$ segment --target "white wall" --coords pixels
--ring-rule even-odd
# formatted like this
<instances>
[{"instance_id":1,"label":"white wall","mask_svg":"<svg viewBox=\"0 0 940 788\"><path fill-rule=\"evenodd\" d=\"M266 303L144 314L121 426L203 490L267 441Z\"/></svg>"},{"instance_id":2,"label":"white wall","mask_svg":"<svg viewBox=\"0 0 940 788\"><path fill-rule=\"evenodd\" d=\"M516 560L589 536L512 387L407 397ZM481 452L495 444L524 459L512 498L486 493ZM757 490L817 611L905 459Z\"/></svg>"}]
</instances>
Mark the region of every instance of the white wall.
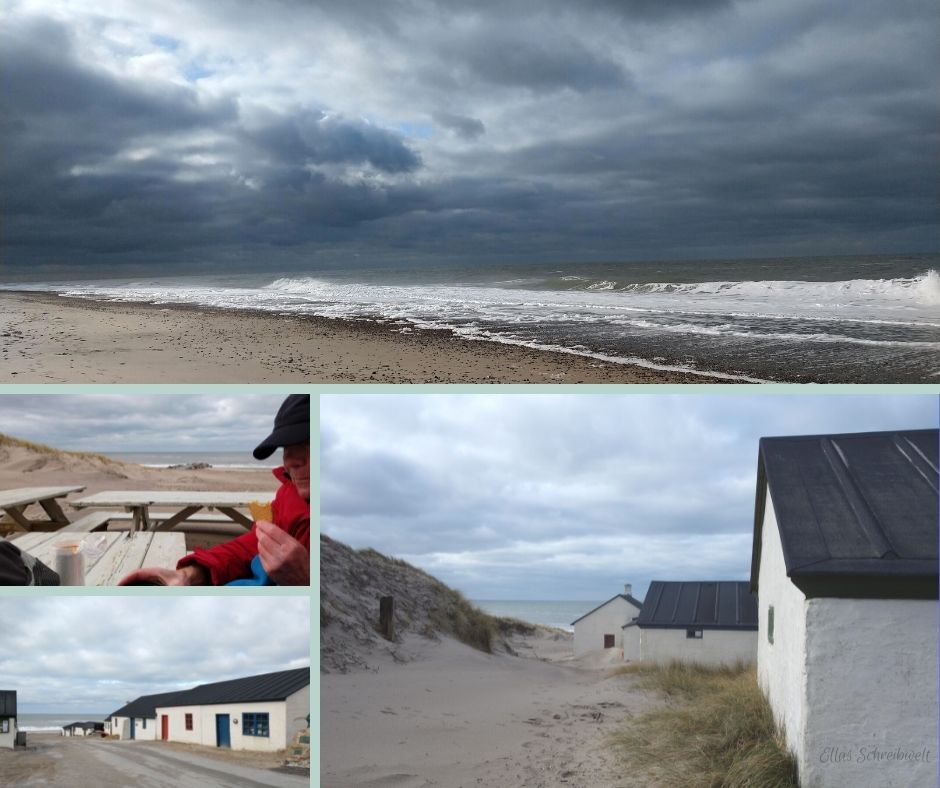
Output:
<instances>
[{"instance_id":1,"label":"white wall","mask_svg":"<svg viewBox=\"0 0 940 788\"><path fill-rule=\"evenodd\" d=\"M286 741L287 745L291 744L295 735L300 731L309 727L307 719L310 713L310 689L308 685L286 699Z\"/></svg>"},{"instance_id":2,"label":"white wall","mask_svg":"<svg viewBox=\"0 0 940 788\"><path fill-rule=\"evenodd\" d=\"M609 601L574 625L574 654L579 655L593 651L604 651L604 634L614 635L614 648L622 648L622 627L639 614L639 609L622 597L618 596Z\"/></svg>"},{"instance_id":3,"label":"white wall","mask_svg":"<svg viewBox=\"0 0 940 788\"><path fill-rule=\"evenodd\" d=\"M757 631L715 630L703 629L702 638L687 638L686 629L641 628L640 649L642 660L654 663L667 663L673 660L677 660L708 665L733 664L737 662L752 662L756 659L757 641Z\"/></svg>"},{"instance_id":4,"label":"white wall","mask_svg":"<svg viewBox=\"0 0 940 788\"><path fill-rule=\"evenodd\" d=\"M16 730L16 718L12 717L7 717L5 718L0 718L1 722L3 719L7 720L8 732L4 733L0 732L0 748L14 749ZM2 730L2 724L0 724L0 730Z\"/></svg>"},{"instance_id":5,"label":"white wall","mask_svg":"<svg viewBox=\"0 0 940 788\"><path fill-rule=\"evenodd\" d=\"M790 750L796 753L804 734L805 694L805 596L787 577L777 522L769 491L765 489L766 497L764 520L761 531L761 553L758 581L759 626L757 654L759 683L770 704L777 722L783 728ZM774 609L774 644L768 642L768 611L772 605Z\"/></svg>"},{"instance_id":6,"label":"white wall","mask_svg":"<svg viewBox=\"0 0 940 788\"><path fill-rule=\"evenodd\" d=\"M937 714L938 604L931 600L821 599L807 601L806 720L804 748L797 754L804 786L852 786L878 788L936 785L937 772Z\"/></svg>"},{"instance_id":7,"label":"white wall","mask_svg":"<svg viewBox=\"0 0 940 788\"><path fill-rule=\"evenodd\" d=\"M158 726L157 721L151 718L135 718L135 740L141 740L152 741L159 738ZM128 728L128 738L130 734L130 728Z\"/></svg>"},{"instance_id":8,"label":"white wall","mask_svg":"<svg viewBox=\"0 0 940 788\"><path fill-rule=\"evenodd\" d=\"M639 661L641 658L640 629L635 624L622 629L623 656L624 661Z\"/></svg>"},{"instance_id":9,"label":"white wall","mask_svg":"<svg viewBox=\"0 0 940 788\"><path fill-rule=\"evenodd\" d=\"M216 714L228 714L230 718L229 730L232 749L271 751L284 749L288 742L287 702L282 701L224 704L199 706L161 707L157 709L157 720L159 725L161 716L166 713L169 717L169 740L194 743L212 747L217 746L216 731ZM269 737L247 736L243 734L242 715L246 712L267 712L269 716ZM193 731L185 731L185 713L193 713ZM299 694L306 694L309 710L309 688L305 688Z\"/></svg>"}]
</instances>

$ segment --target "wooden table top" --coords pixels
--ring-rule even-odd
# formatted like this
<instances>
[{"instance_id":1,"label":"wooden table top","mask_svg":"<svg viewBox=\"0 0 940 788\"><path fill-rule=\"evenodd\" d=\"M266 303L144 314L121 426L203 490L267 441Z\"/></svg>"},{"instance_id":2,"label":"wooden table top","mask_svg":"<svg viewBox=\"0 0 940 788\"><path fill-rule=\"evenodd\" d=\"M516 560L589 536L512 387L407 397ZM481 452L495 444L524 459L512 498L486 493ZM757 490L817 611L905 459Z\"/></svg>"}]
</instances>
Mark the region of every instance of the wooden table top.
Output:
<instances>
[{"instance_id":1,"label":"wooden table top","mask_svg":"<svg viewBox=\"0 0 940 788\"><path fill-rule=\"evenodd\" d=\"M20 488L11 490L0 491L0 508L20 506L65 496L73 492L83 491L86 487L82 485L74 486Z\"/></svg>"},{"instance_id":2,"label":"wooden table top","mask_svg":"<svg viewBox=\"0 0 940 788\"><path fill-rule=\"evenodd\" d=\"M83 539L86 546L98 546L102 552L96 557L86 556L85 567L85 585L90 586L117 585L118 581L132 571L145 567L159 567L175 569L177 561L187 553L184 534L171 532L139 532L135 534L124 532L97 532L88 534L39 533L35 532L18 536L12 540L17 547L35 557L51 568L55 570L55 544L70 539Z\"/></svg>"},{"instance_id":3,"label":"wooden table top","mask_svg":"<svg viewBox=\"0 0 940 788\"><path fill-rule=\"evenodd\" d=\"M184 490L174 491L104 491L70 502L74 508L95 507L130 507L158 505L187 507L191 506L214 507L229 507L246 506L253 501L265 503L270 502L275 497L275 491L246 491L236 492L214 491L188 491Z\"/></svg>"}]
</instances>

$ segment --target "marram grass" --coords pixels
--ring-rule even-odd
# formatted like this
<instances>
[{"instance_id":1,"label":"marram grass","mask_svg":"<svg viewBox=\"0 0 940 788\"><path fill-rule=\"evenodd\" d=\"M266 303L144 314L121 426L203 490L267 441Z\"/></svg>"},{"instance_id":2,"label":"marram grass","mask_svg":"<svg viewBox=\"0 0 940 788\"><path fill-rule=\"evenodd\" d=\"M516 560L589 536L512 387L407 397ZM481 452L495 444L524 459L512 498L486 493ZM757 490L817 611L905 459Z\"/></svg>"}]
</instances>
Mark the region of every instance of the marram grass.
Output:
<instances>
[{"instance_id":1,"label":"marram grass","mask_svg":"<svg viewBox=\"0 0 940 788\"><path fill-rule=\"evenodd\" d=\"M121 464L100 453L79 451L61 450L47 445L13 437L0 432L0 447L22 448L38 454L53 456L63 456L86 459L92 459L111 464Z\"/></svg>"},{"instance_id":2,"label":"marram grass","mask_svg":"<svg viewBox=\"0 0 940 788\"><path fill-rule=\"evenodd\" d=\"M640 675L640 686L663 693L667 705L640 716L625 730L612 736L613 745L629 760L647 767L657 776L658 784L672 788L797 788L796 765L773 718L772 712L757 683L755 667L740 664L732 667L709 667L674 662L667 665L628 665L617 672Z\"/></svg>"}]
</instances>

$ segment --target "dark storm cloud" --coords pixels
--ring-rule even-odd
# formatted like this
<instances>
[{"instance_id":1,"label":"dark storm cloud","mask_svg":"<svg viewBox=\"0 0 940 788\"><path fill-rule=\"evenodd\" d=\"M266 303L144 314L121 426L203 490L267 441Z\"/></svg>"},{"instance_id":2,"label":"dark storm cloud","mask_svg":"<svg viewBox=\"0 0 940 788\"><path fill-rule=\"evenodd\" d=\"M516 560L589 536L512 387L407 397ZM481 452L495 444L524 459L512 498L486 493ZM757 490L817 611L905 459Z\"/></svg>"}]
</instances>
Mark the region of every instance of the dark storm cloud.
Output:
<instances>
[{"instance_id":1,"label":"dark storm cloud","mask_svg":"<svg viewBox=\"0 0 940 788\"><path fill-rule=\"evenodd\" d=\"M279 259L386 257L488 256L556 259L831 253L846 249L927 251L935 246L937 75L940 71L932 5L925 0L886 4L870 0L848 6L805 0L783 5L764 0L694 2L488 3L243 3L236 0L111 8L108 14L48 0L26 14L12 7L0 21L0 131L3 137L3 255L6 262Z\"/></svg>"},{"instance_id":2,"label":"dark storm cloud","mask_svg":"<svg viewBox=\"0 0 940 788\"><path fill-rule=\"evenodd\" d=\"M444 112L438 112L433 114L433 119L439 125L452 131L464 139L473 139L485 133L485 126L480 120Z\"/></svg>"}]
</instances>

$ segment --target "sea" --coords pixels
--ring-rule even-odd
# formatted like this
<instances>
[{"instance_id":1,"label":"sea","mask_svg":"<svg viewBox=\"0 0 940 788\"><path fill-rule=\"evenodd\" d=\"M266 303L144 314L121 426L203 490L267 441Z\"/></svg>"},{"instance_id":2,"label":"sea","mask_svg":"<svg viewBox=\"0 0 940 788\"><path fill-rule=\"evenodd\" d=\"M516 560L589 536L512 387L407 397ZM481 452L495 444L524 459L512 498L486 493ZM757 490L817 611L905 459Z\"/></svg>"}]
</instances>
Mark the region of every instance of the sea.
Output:
<instances>
[{"instance_id":1,"label":"sea","mask_svg":"<svg viewBox=\"0 0 940 788\"><path fill-rule=\"evenodd\" d=\"M534 624L539 624L573 632L572 622L599 606L603 602L567 601L483 600L472 600L473 604L491 615L514 618Z\"/></svg>"},{"instance_id":2,"label":"sea","mask_svg":"<svg viewBox=\"0 0 940 788\"><path fill-rule=\"evenodd\" d=\"M112 459L157 468L165 468L177 465L187 465L205 462L214 468L223 469L254 469L273 468L280 465L280 454L276 453L266 460L262 461L255 460L250 451L217 452L209 451L128 452L117 452L109 451L104 453Z\"/></svg>"},{"instance_id":3,"label":"sea","mask_svg":"<svg viewBox=\"0 0 940 788\"><path fill-rule=\"evenodd\" d=\"M559 351L612 363L622 363L748 381L883 383L936 383L940 377L940 254L924 254L695 261L582 263L502 263L334 267L318 264L316 270L146 278L2 282L0 288L42 290L91 300L183 304L377 321L405 334L416 327L449 331L469 341L483 341Z\"/></svg>"},{"instance_id":4,"label":"sea","mask_svg":"<svg viewBox=\"0 0 940 788\"><path fill-rule=\"evenodd\" d=\"M30 732L41 732L58 731L65 725L75 722L96 721L103 721L110 712L77 712L66 711L62 712L38 713L27 713L19 712L17 716L17 726L19 730Z\"/></svg>"}]
</instances>

